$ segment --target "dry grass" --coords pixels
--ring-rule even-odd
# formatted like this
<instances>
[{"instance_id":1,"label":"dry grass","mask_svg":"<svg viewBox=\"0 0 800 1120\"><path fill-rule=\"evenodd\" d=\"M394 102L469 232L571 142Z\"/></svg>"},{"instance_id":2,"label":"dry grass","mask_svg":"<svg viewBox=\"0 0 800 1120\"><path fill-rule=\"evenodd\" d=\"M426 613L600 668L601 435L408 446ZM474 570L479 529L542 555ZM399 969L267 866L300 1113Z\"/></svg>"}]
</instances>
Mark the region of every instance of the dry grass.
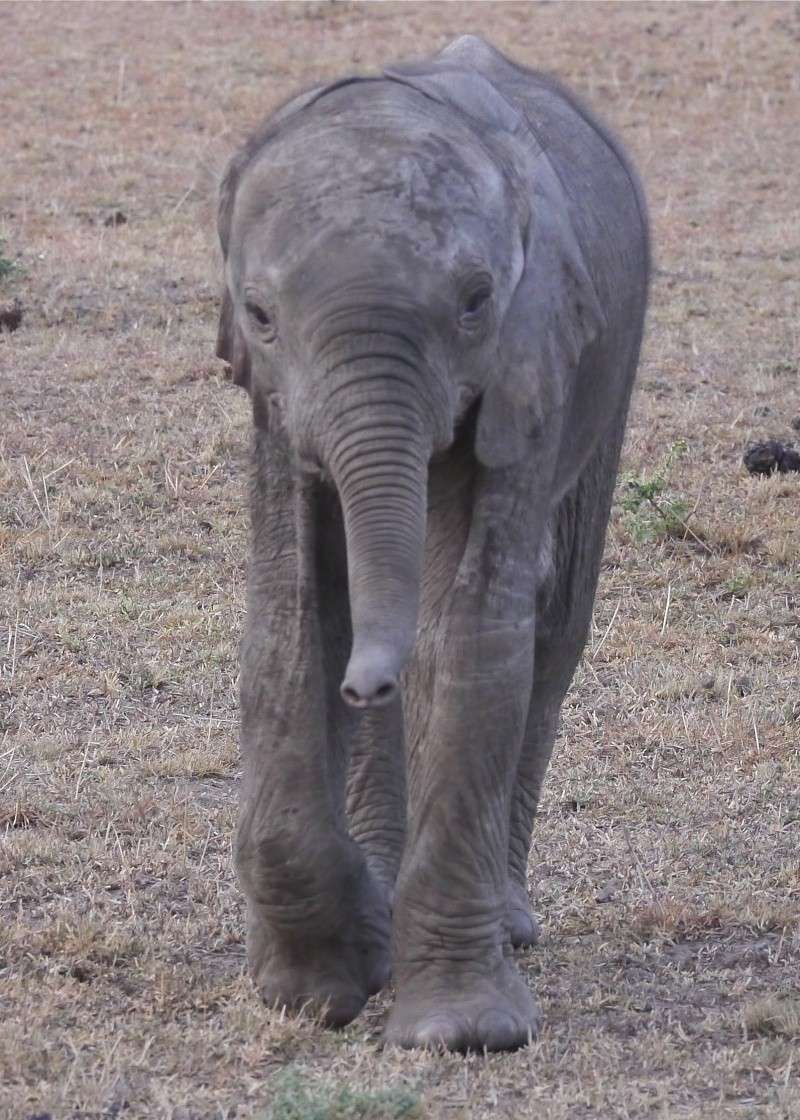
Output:
<instances>
[{"instance_id":1,"label":"dry grass","mask_svg":"<svg viewBox=\"0 0 800 1120\"><path fill-rule=\"evenodd\" d=\"M319 1105L385 1087L429 1118L800 1118L797 993L800 983L800 621L798 476L750 479L739 462L749 438L791 438L800 407L798 165L800 7L788 4L463 5L3 5L0 245L16 267L0 277L0 297L24 303L21 329L0 339L0 905L0 1114L5 1118L263 1118L279 1098L278 1077L294 1069ZM591 643L566 708L560 748L549 780L530 871L545 942L519 962L543 1001L547 1029L528 1051L483 1059L380 1052L384 999L341 1035L263 1011L243 974L243 911L229 862L236 779L236 645L243 605L247 407L213 358L217 277L210 204L215 169L266 108L302 82L437 47L462 30L482 31L524 61L560 71L615 121L637 158L649 189L658 259L647 343L625 456L626 473L648 480L680 439L687 449L671 459L661 496L693 531L616 507Z\"/></svg>"}]
</instances>

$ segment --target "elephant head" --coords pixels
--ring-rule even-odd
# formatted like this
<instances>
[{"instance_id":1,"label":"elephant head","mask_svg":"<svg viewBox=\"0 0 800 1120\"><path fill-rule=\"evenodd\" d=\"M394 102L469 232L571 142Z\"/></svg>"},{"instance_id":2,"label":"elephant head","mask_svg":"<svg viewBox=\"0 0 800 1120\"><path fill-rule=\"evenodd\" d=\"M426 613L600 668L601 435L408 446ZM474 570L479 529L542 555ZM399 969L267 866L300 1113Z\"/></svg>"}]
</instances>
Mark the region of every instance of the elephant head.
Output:
<instances>
[{"instance_id":1,"label":"elephant head","mask_svg":"<svg viewBox=\"0 0 800 1120\"><path fill-rule=\"evenodd\" d=\"M300 470L320 470L338 490L345 522L353 648L341 690L345 700L357 708L389 702L415 641L426 521L427 475L431 458L446 451L461 425L469 424L480 469L509 469L534 451L544 432L557 431L569 406L581 353L602 328L601 313L558 178L521 113L482 75L459 64L459 49L449 50L424 69L410 66L374 79L349 79L304 95L274 115L230 165L221 190L219 229L227 273L217 350L251 394L256 426L283 427Z\"/></svg>"}]
</instances>

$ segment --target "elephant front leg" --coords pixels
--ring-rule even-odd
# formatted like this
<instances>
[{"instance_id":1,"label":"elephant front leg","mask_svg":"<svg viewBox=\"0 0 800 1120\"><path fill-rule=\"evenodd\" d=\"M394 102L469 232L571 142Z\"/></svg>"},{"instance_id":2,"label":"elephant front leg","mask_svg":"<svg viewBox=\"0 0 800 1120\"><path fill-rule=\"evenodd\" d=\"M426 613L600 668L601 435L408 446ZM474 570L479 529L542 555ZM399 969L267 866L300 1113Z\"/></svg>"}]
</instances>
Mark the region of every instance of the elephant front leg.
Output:
<instances>
[{"instance_id":1,"label":"elephant front leg","mask_svg":"<svg viewBox=\"0 0 800 1120\"><path fill-rule=\"evenodd\" d=\"M344 809L344 775L346 760L346 712L335 688L344 663L330 634L335 628L326 612L326 589L320 589L315 556L314 505L307 487L297 484L290 502L281 488L271 489L268 471L255 494L253 546L248 589L248 619L242 651L241 682L243 773L241 809L235 851L237 869L247 900L248 962L259 992L268 1004L318 1014L330 1025L344 1025L357 1015L369 995L387 982L389 969L390 915L386 890L372 877L361 850L347 833Z\"/></svg>"},{"instance_id":2,"label":"elephant front leg","mask_svg":"<svg viewBox=\"0 0 800 1120\"><path fill-rule=\"evenodd\" d=\"M319 1014L328 1025L343 1026L358 1014L369 995L380 989L388 980L390 919L387 891L371 874L360 850L346 832L341 812L337 812L331 780L332 758L326 756L325 722L313 700L320 681L308 667L309 653L307 640L278 642L273 638L265 646L286 661L280 675L273 670L264 674L269 693L252 680L252 665L267 667L246 647L247 668L243 673L245 771L242 804L236 842L236 865L247 900L247 943L249 967L262 998L269 1005Z\"/></svg>"},{"instance_id":3,"label":"elephant front leg","mask_svg":"<svg viewBox=\"0 0 800 1120\"><path fill-rule=\"evenodd\" d=\"M396 893L393 939L393 972L398 995L386 1029L387 1040L405 1046L442 1047L455 1050L510 1049L527 1043L540 1024L537 1006L511 957L508 930L508 862L511 803L531 694L534 661L537 511L503 490L501 478L496 488L485 485L474 500L471 530L451 595L443 611L420 678L434 677L429 720L409 761L409 835Z\"/></svg>"},{"instance_id":4,"label":"elephant front leg","mask_svg":"<svg viewBox=\"0 0 800 1120\"><path fill-rule=\"evenodd\" d=\"M532 677L533 633L491 627L487 619L478 632L457 640L450 629L437 676L433 714L424 748L413 764L410 834L396 894L393 959L397 998L387 1026L387 1040L405 1046L442 1047L457 1050L509 1049L526 1044L538 1029L539 1017L535 1002L510 957L507 925L509 824L511 799Z\"/></svg>"}]
</instances>

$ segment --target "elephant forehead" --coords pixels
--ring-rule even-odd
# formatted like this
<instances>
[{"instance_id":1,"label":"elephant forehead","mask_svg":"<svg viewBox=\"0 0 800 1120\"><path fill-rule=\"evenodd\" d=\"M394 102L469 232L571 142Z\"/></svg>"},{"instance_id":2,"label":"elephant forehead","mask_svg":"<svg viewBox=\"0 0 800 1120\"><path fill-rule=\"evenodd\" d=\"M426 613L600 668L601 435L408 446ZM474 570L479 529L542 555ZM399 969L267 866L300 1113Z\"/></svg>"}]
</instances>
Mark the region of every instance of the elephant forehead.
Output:
<instances>
[{"instance_id":1,"label":"elephant forehead","mask_svg":"<svg viewBox=\"0 0 800 1120\"><path fill-rule=\"evenodd\" d=\"M453 253L472 227L472 237L488 231L487 217L480 198L468 192L451 191L449 197L432 186L430 175L415 159L401 160L384 174L374 164L323 185L314 177L294 179L289 189L280 191L277 200L247 222L250 237L262 240L270 255L292 255L297 248L337 235L368 234L384 240L391 239L423 252Z\"/></svg>"},{"instance_id":2,"label":"elephant forehead","mask_svg":"<svg viewBox=\"0 0 800 1120\"><path fill-rule=\"evenodd\" d=\"M235 224L247 232L248 240L263 238L271 254L291 253L298 243L331 231L370 231L378 235L405 238L422 252L446 251L467 236L482 236L491 247L508 224L508 186L502 171L468 131L456 127L454 135L442 136L429 121L404 120L374 111L362 116L313 116L271 145L250 168L237 201Z\"/></svg>"}]
</instances>

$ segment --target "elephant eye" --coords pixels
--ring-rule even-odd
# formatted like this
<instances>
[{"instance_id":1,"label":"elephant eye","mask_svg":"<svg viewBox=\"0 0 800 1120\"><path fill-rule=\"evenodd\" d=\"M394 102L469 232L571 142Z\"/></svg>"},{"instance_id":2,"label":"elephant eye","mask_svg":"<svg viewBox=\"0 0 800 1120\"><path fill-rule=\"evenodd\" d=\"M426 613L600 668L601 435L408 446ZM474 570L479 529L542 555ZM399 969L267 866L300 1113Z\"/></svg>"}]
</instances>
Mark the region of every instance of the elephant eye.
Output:
<instances>
[{"instance_id":1,"label":"elephant eye","mask_svg":"<svg viewBox=\"0 0 800 1120\"><path fill-rule=\"evenodd\" d=\"M270 315L263 306L251 300L245 301L245 309L248 315L254 323L258 325L261 334L273 339L276 333L274 324Z\"/></svg>"},{"instance_id":2,"label":"elephant eye","mask_svg":"<svg viewBox=\"0 0 800 1120\"><path fill-rule=\"evenodd\" d=\"M462 326L468 328L476 326L481 320L490 302L493 292L492 286L490 281L483 279L468 290L462 302L459 321Z\"/></svg>"}]
</instances>

